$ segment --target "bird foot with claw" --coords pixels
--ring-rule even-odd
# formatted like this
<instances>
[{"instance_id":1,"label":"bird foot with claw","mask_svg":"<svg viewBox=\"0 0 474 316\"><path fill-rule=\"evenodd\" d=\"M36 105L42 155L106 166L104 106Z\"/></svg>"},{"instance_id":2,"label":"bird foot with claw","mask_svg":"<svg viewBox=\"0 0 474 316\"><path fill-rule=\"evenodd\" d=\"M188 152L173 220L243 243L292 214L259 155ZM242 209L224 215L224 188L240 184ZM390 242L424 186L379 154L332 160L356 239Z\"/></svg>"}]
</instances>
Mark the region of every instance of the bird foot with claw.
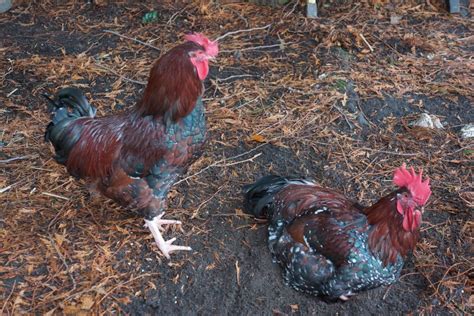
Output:
<instances>
[{"instance_id":1,"label":"bird foot with claw","mask_svg":"<svg viewBox=\"0 0 474 316\"><path fill-rule=\"evenodd\" d=\"M165 213L155 217L150 221L145 219L145 224L150 230L153 236L158 247L163 254L167 259L170 259L170 253L177 251L189 251L193 249L191 247L175 245L171 244L177 239L173 238L169 240L165 241L161 233L162 227L161 225L172 224L181 224L181 222L176 220L162 220L161 218Z\"/></svg>"},{"instance_id":2,"label":"bird foot with claw","mask_svg":"<svg viewBox=\"0 0 474 316\"><path fill-rule=\"evenodd\" d=\"M167 259L170 259L170 254L171 252L180 251L190 251L193 249L192 248L187 246L173 245L172 244L176 239L177 238L172 238L172 239L165 241L163 240L164 244L157 241L158 248L159 247L163 254Z\"/></svg>"},{"instance_id":3,"label":"bird foot with claw","mask_svg":"<svg viewBox=\"0 0 474 316\"><path fill-rule=\"evenodd\" d=\"M344 295L340 295L339 298L340 299L343 301L345 301L349 300L350 297L355 295L355 293L352 293L350 292Z\"/></svg>"},{"instance_id":4,"label":"bird foot with claw","mask_svg":"<svg viewBox=\"0 0 474 316\"><path fill-rule=\"evenodd\" d=\"M181 221L177 220L172 220L160 219L166 214L164 213L161 214L153 218L152 221L145 220L144 228L145 227L149 228L149 222L154 222L154 225L156 225L160 231L164 231L163 225L170 225L174 224L177 225L181 225L182 223Z\"/></svg>"}]
</instances>

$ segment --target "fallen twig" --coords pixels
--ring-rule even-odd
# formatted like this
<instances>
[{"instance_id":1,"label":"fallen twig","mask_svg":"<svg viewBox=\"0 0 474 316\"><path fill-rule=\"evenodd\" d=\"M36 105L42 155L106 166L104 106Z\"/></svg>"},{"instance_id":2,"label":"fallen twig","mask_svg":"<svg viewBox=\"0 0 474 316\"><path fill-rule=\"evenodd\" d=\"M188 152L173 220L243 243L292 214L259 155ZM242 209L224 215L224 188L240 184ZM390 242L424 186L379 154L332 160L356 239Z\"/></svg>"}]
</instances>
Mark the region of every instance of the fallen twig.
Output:
<instances>
[{"instance_id":1,"label":"fallen twig","mask_svg":"<svg viewBox=\"0 0 474 316\"><path fill-rule=\"evenodd\" d=\"M57 198L69 201L69 198L62 196L54 194L47 192L43 192L40 194L44 195Z\"/></svg>"},{"instance_id":2,"label":"fallen twig","mask_svg":"<svg viewBox=\"0 0 474 316\"><path fill-rule=\"evenodd\" d=\"M75 279L72 274L69 270L69 267L64 257L61 253L57 246L56 247L56 242L54 241L50 235L48 235L48 237L52 246L55 250L65 267L68 274L73 284L73 289L70 291L74 291L76 289L77 285Z\"/></svg>"},{"instance_id":3,"label":"fallen twig","mask_svg":"<svg viewBox=\"0 0 474 316\"><path fill-rule=\"evenodd\" d=\"M380 150L375 149L366 147L361 148L359 149L366 150L373 151L373 152L389 154L395 155L406 156L416 156L420 154L416 153L402 153L390 151Z\"/></svg>"},{"instance_id":4,"label":"fallen twig","mask_svg":"<svg viewBox=\"0 0 474 316\"><path fill-rule=\"evenodd\" d=\"M171 24L179 15L180 14L188 8L186 7L177 12L173 14L167 22L167 25L171 25Z\"/></svg>"},{"instance_id":5,"label":"fallen twig","mask_svg":"<svg viewBox=\"0 0 474 316\"><path fill-rule=\"evenodd\" d=\"M252 161L256 158L260 156L263 153L258 153L252 157L244 160L238 161L232 163L226 164L219 164L219 163L224 161L227 159L223 159L204 168L194 174L187 177L183 179L176 182L175 184L178 184L191 178L198 175L207 170L213 167L224 167L231 166L247 162Z\"/></svg>"},{"instance_id":6,"label":"fallen twig","mask_svg":"<svg viewBox=\"0 0 474 316\"><path fill-rule=\"evenodd\" d=\"M12 185L10 185L4 188L0 189L0 193L3 193L9 190L14 186Z\"/></svg>"},{"instance_id":7,"label":"fallen twig","mask_svg":"<svg viewBox=\"0 0 474 316\"><path fill-rule=\"evenodd\" d=\"M218 164L214 165L217 167L226 167L235 165L250 161L252 161L256 158L262 155L262 153L259 153L250 158L243 160L230 163L220 165Z\"/></svg>"},{"instance_id":8,"label":"fallen twig","mask_svg":"<svg viewBox=\"0 0 474 316\"><path fill-rule=\"evenodd\" d=\"M21 182L21 180L8 186L4 188L0 189L0 194L5 192L9 190Z\"/></svg>"},{"instance_id":9,"label":"fallen twig","mask_svg":"<svg viewBox=\"0 0 474 316\"><path fill-rule=\"evenodd\" d=\"M4 313L3 312L15 289L16 285L16 279L14 282L11 290L3 305L1 310L0 311L0 315L4 315ZM11 312L13 313L13 309Z\"/></svg>"},{"instance_id":10,"label":"fallen twig","mask_svg":"<svg viewBox=\"0 0 474 316\"><path fill-rule=\"evenodd\" d=\"M254 77L254 75L248 74L244 74L242 75L234 75L224 78L220 79L222 78L216 78L217 81L226 81L232 79L248 77Z\"/></svg>"},{"instance_id":11,"label":"fallen twig","mask_svg":"<svg viewBox=\"0 0 474 316\"><path fill-rule=\"evenodd\" d=\"M240 52L246 51L263 49L270 48L279 47L283 45L287 45L292 44L294 43L284 43L280 44L266 45L262 46L248 47L239 49L229 50L223 50L219 52L224 53L230 53L239 51Z\"/></svg>"},{"instance_id":12,"label":"fallen twig","mask_svg":"<svg viewBox=\"0 0 474 316\"><path fill-rule=\"evenodd\" d=\"M216 41L220 41L230 35L232 35L245 32L250 32L252 31L265 29L270 27L273 24L268 24L268 25L261 27L252 28L248 29L244 29L228 32L219 37L214 40Z\"/></svg>"},{"instance_id":13,"label":"fallen twig","mask_svg":"<svg viewBox=\"0 0 474 316\"><path fill-rule=\"evenodd\" d=\"M350 129L352 130L354 127L347 117L347 115L335 104L332 106L337 109L340 114L342 115Z\"/></svg>"},{"instance_id":14,"label":"fallen twig","mask_svg":"<svg viewBox=\"0 0 474 316\"><path fill-rule=\"evenodd\" d=\"M240 285L240 269L238 260L236 260L235 265L236 269L236 273L237 283L239 287Z\"/></svg>"},{"instance_id":15,"label":"fallen twig","mask_svg":"<svg viewBox=\"0 0 474 316\"><path fill-rule=\"evenodd\" d=\"M191 219L193 219L197 217L198 213L202 207L215 197L223 188L224 187L220 187L213 195L204 201L200 204L199 205L193 213L191 217Z\"/></svg>"},{"instance_id":16,"label":"fallen twig","mask_svg":"<svg viewBox=\"0 0 474 316\"><path fill-rule=\"evenodd\" d=\"M221 165L221 163L230 160L236 159L240 157L250 153L267 144L262 144L246 152L229 158L225 158L218 161L202 169L197 172L178 181L174 183L176 185L185 181L200 174L209 169L213 167L224 167L238 164L246 162L251 161L260 156L263 153L258 153L258 154L250 158L241 161L233 162L235 163Z\"/></svg>"},{"instance_id":17,"label":"fallen twig","mask_svg":"<svg viewBox=\"0 0 474 316\"><path fill-rule=\"evenodd\" d=\"M283 17L283 19L287 18L289 16L294 12L296 8L299 4L299 1L295 1L290 11L285 13ZM290 4L289 2L288 6Z\"/></svg>"},{"instance_id":18,"label":"fallen twig","mask_svg":"<svg viewBox=\"0 0 474 316\"><path fill-rule=\"evenodd\" d=\"M373 48L366 39L362 33L359 34L362 39L366 45L367 45L371 52L374 52L374 49Z\"/></svg>"},{"instance_id":19,"label":"fallen twig","mask_svg":"<svg viewBox=\"0 0 474 316\"><path fill-rule=\"evenodd\" d=\"M131 79L127 77L120 74L114 70L101 64L97 63L95 65L102 69L103 69L117 76L126 81L142 85L146 85L147 83L147 82Z\"/></svg>"},{"instance_id":20,"label":"fallen twig","mask_svg":"<svg viewBox=\"0 0 474 316\"><path fill-rule=\"evenodd\" d=\"M107 292L96 304L98 305L107 297L113 292L117 289L126 285L127 284L137 280L145 277L149 277L155 275L159 275L159 273L146 273L133 278L125 282L123 282L117 285Z\"/></svg>"},{"instance_id":21,"label":"fallen twig","mask_svg":"<svg viewBox=\"0 0 474 316\"><path fill-rule=\"evenodd\" d=\"M152 45L142 41L135 38L129 37L121 34L115 31L108 30L104 30L102 31L108 33L113 34L120 37L131 40L148 47L154 49L158 51L162 51L160 49Z\"/></svg>"},{"instance_id":22,"label":"fallen twig","mask_svg":"<svg viewBox=\"0 0 474 316\"><path fill-rule=\"evenodd\" d=\"M18 89L19 88L16 88L8 94L7 93L7 97L9 97L15 93Z\"/></svg>"},{"instance_id":23,"label":"fallen twig","mask_svg":"<svg viewBox=\"0 0 474 316\"><path fill-rule=\"evenodd\" d=\"M0 163L7 163L19 160L24 160L34 157L30 155L24 155L26 156L13 157L8 159L2 160L0 160Z\"/></svg>"}]
</instances>

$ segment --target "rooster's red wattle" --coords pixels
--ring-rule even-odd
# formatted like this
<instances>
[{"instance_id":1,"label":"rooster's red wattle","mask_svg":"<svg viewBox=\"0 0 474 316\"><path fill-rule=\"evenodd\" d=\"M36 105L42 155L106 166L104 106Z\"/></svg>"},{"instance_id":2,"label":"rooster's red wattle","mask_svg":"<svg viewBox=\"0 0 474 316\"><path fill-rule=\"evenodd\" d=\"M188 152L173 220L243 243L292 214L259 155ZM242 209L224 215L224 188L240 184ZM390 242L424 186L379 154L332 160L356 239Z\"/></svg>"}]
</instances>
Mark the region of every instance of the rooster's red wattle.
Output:
<instances>
[{"instance_id":1,"label":"rooster's red wattle","mask_svg":"<svg viewBox=\"0 0 474 316\"><path fill-rule=\"evenodd\" d=\"M384 197L370 207L364 207L333 190L321 187L312 182L299 179L288 179L277 176L267 176L244 188L246 211L259 218L267 218L269 222L269 248L275 260L282 265L284 278L287 284L298 290L335 299L347 300L349 296L360 291L395 282L399 277L407 254L413 250L419 238L419 230L422 210L431 194L429 179L422 181L422 171L418 175L413 169L407 170L404 165L395 171L393 180L398 189Z\"/></svg>"},{"instance_id":2,"label":"rooster's red wattle","mask_svg":"<svg viewBox=\"0 0 474 316\"><path fill-rule=\"evenodd\" d=\"M95 117L96 109L89 104L82 91L76 88L67 88L60 90L54 100L49 99L52 120L47 128L45 138L54 145L56 152L55 159L66 166L69 173L78 178L83 178L95 184L101 193L123 206L141 211L145 219L146 224L151 231L159 248L168 259L170 252L181 250L191 250L190 247L172 245L174 238L165 242L161 233L161 225L180 223L179 221L161 219L167 207L167 193L178 177L199 156L206 137L206 124L204 106L201 99L204 89L202 81L206 78L209 69L208 60L214 58L218 52L218 45L201 34L190 34L185 37L185 42L173 48L156 61L150 72L149 80L141 100L126 113L102 117Z\"/></svg>"}]
</instances>

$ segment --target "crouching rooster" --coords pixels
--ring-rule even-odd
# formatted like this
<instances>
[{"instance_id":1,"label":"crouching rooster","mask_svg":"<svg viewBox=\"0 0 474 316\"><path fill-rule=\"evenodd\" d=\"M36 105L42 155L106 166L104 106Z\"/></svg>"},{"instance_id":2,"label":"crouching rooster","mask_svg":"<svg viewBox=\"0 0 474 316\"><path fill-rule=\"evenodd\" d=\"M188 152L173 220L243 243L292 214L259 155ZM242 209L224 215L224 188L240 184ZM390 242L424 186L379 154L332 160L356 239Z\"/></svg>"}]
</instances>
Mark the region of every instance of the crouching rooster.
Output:
<instances>
[{"instance_id":1,"label":"crouching rooster","mask_svg":"<svg viewBox=\"0 0 474 316\"><path fill-rule=\"evenodd\" d=\"M395 170L393 180L398 189L384 197L370 207L364 207L333 190L321 187L309 181L296 179L291 180L276 176L267 176L244 188L245 198L245 210L258 218L267 218L269 222L269 247L275 261L282 265L285 282L297 290L334 299L346 300L356 292L395 282L399 277L407 254L413 250L419 238L419 230L423 208L431 194L429 179L422 181L422 170L417 175L412 167L409 171L403 166Z\"/></svg>"},{"instance_id":2,"label":"crouching rooster","mask_svg":"<svg viewBox=\"0 0 474 316\"><path fill-rule=\"evenodd\" d=\"M69 173L78 178L83 178L94 184L102 194L125 207L138 210L142 213L159 249L169 259L169 253L180 250L191 250L190 247L173 245L175 238L165 241L161 232L163 224L180 224L179 221L162 219L167 206L167 193L176 180L200 154L206 137L206 123L204 106L201 99L204 89L202 81L207 77L209 69L208 60L217 56L218 45L201 34L185 35L185 42L173 48L156 61L150 72L149 80L142 98L128 112L104 117L95 117L96 109L89 104L82 91L76 88L67 88L60 90L53 101L48 97L52 119L46 130L45 139L53 144L56 152L55 159L60 163L66 166Z\"/></svg>"}]
</instances>

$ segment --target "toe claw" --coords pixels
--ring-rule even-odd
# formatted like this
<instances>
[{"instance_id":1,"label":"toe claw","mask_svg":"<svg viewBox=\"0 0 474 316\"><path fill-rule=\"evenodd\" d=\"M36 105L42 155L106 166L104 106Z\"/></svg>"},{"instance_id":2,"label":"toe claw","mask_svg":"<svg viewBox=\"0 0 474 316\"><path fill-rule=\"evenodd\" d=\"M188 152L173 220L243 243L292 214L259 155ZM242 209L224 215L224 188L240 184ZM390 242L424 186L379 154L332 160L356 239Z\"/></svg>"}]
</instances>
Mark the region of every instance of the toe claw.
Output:
<instances>
[{"instance_id":1,"label":"toe claw","mask_svg":"<svg viewBox=\"0 0 474 316\"><path fill-rule=\"evenodd\" d=\"M176 241L176 237L170 239L165 241L161 233L162 228L161 225L164 224L180 224L180 221L170 220L163 220L159 219L164 215L162 214L161 214L150 221L146 220L146 225L152 233L154 237L156 244L166 258L170 260L170 253L177 251L188 251L192 250L191 247L185 246L175 245L171 244Z\"/></svg>"}]
</instances>

